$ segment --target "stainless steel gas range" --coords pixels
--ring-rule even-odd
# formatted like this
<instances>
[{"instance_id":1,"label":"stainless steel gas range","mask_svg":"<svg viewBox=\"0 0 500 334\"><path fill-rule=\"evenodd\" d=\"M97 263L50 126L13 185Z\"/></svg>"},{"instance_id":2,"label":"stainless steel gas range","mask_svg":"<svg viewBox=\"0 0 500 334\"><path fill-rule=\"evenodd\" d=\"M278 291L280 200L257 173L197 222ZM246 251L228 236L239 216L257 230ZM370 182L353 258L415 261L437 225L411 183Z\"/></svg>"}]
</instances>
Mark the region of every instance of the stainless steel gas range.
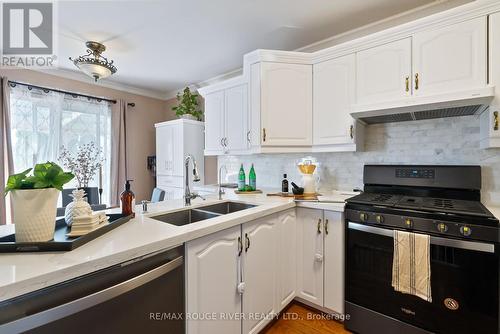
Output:
<instances>
[{"instance_id":1,"label":"stainless steel gas range","mask_svg":"<svg viewBox=\"0 0 500 334\"><path fill-rule=\"evenodd\" d=\"M462 333L499 333L499 300L500 234L499 221L480 203L481 171L480 166L409 166L367 165L364 169L364 193L349 199L346 208L346 288L345 292L347 320L345 324L347 329L357 333ZM392 272L395 229L430 236L430 262L432 301L428 302L416 296L395 291L392 286Z\"/></svg>"}]
</instances>

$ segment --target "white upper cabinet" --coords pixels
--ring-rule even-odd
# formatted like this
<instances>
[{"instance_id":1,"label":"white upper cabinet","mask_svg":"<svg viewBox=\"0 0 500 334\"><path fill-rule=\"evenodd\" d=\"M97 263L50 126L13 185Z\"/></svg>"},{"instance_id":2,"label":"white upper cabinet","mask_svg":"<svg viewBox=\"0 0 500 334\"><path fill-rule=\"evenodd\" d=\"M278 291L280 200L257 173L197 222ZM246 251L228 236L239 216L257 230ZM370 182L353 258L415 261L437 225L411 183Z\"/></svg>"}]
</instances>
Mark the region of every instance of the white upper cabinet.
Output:
<instances>
[{"instance_id":1,"label":"white upper cabinet","mask_svg":"<svg viewBox=\"0 0 500 334\"><path fill-rule=\"evenodd\" d=\"M226 137L225 143L226 148L229 153L238 153L246 150L250 148L249 129L248 100L248 86L245 84L225 89L225 131Z\"/></svg>"},{"instance_id":2,"label":"white upper cabinet","mask_svg":"<svg viewBox=\"0 0 500 334\"><path fill-rule=\"evenodd\" d=\"M205 100L205 123L207 124L205 135L205 155L238 154L242 154L247 153L250 147L249 119L248 108L248 88L247 84L240 84L209 93L204 96Z\"/></svg>"},{"instance_id":3,"label":"white upper cabinet","mask_svg":"<svg viewBox=\"0 0 500 334\"><path fill-rule=\"evenodd\" d=\"M262 131L261 146L312 146L312 65L265 62L261 62L260 67L261 72L260 79L260 115ZM252 101L253 104L259 101Z\"/></svg>"},{"instance_id":4,"label":"white upper cabinet","mask_svg":"<svg viewBox=\"0 0 500 334\"><path fill-rule=\"evenodd\" d=\"M487 22L486 17L482 17L437 29L433 29L415 34L413 38L413 81L414 95L430 95L473 88L485 87L487 79L487 69L486 65L487 53Z\"/></svg>"},{"instance_id":5,"label":"white upper cabinet","mask_svg":"<svg viewBox=\"0 0 500 334\"><path fill-rule=\"evenodd\" d=\"M356 54L356 63L357 73L356 77L357 89L357 104L365 104L397 100L411 95L411 38L406 38L401 40L396 41L361 51Z\"/></svg>"},{"instance_id":6,"label":"white upper cabinet","mask_svg":"<svg viewBox=\"0 0 500 334\"><path fill-rule=\"evenodd\" d=\"M237 289L240 279L240 267L239 244L241 232L240 225L186 243L186 270L187 312L193 315L199 315L215 313L219 315L223 314L232 315L241 313L241 299ZM236 334L241 333L241 321L237 317L233 320L217 318L208 320L188 319L186 332L192 334Z\"/></svg>"},{"instance_id":7,"label":"white upper cabinet","mask_svg":"<svg viewBox=\"0 0 500 334\"><path fill-rule=\"evenodd\" d=\"M356 144L363 145L357 139L361 139L361 135L356 138L357 133L354 120L350 115L351 107L355 100L356 89L355 78L356 58L354 54L344 56L313 65L313 145L318 148L327 145L329 151L354 151L357 149Z\"/></svg>"},{"instance_id":8,"label":"white upper cabinet","mask_svg":"<svg viewBox=\"0 0 500 334\"><path fill-rule=\"evenodd\" d=\"M480 117L480 133L481 139L480 144L481 148L500 148L500 60L500 12L498 12L489 16L489 83L495 86L495 95L489 109L483 112Z\"/></svg>"},{"instance_id":9,"label":"white upper cabinet","mask_svg":"<svg viewBox=\"0 0 500 334\"><path fill-rule=\"evenodd\" d=\"M224 91L217 91L204 96L205 102L205 154L219 153L223 154L225 148L223 144L224 132Z\"/></svg>"}]
</instances>

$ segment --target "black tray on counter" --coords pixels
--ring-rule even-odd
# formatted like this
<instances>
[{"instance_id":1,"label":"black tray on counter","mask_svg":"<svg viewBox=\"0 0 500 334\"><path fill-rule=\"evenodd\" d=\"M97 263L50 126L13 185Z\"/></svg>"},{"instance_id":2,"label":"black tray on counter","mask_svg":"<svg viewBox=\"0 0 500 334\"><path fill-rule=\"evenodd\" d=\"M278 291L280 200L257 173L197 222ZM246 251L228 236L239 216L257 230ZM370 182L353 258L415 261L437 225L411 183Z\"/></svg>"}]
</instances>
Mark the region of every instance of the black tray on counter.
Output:
<instances>
[{"instance_id":1,"label":"black tray on counter","mask_svg":"<svg viewBox=\"0 0 500 334\"><path fill-rule=\"evenodd\" d=\"M7 235L0 238L0 253L33 252L71 251L96 238L108 232L130 220L132 215L125 216L121 214L106 214L109 218L109 223L105 226L79 237L67 237L66 234L70 232L70 228L66 224L64 218L58 219L55 228L54 239L46 242L29 242L17 243L15 240L15 234Z\"/></svg>"}]
</instances>

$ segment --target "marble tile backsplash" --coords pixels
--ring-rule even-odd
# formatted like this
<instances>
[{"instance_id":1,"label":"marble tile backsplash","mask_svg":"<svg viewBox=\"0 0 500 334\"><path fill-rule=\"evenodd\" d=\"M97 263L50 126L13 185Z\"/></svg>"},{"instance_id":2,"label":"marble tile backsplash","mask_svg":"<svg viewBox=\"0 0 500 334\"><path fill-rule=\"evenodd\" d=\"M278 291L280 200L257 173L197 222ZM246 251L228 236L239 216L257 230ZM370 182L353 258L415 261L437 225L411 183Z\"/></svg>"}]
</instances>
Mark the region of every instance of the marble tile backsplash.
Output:
<instances>
[{"instance_id":1,"label":"marble tile backsplash","mask_svg":"<svg viewBox=\"0 0 500 334\"><path fill-rule=\"evenodd\" d=\"M475 115L452 118L371 125L366 127L365 138L365 150L361 152L280 154L267 154L232 156L218 156L218 166L225 164L229 172L237 172L242 162L247 173L251 163L254 163L257 176L257 183L259 187L267 187L280 188L283 173L288 174L289 181L300 182L300 174L295 164L302 158L309 155L317 159L320 164L317 170L320 181L320 189L326 190L330 189L349 190L363 186L362 173L364 164L469 164L482 166L482 202L494 205L500 205L500 149L490 149L484 150L479 148L480 133L479 120Z\"/></svg>"}]
</instances>

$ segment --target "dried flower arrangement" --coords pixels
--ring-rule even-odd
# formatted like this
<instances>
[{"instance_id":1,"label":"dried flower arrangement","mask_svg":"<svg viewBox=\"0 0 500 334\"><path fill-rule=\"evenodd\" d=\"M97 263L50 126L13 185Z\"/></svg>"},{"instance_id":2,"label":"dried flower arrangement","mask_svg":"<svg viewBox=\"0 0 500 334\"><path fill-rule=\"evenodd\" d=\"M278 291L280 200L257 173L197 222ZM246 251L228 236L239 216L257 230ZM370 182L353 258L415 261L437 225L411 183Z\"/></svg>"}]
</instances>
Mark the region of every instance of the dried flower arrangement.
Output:
<instances>
[{"instance_id":1,"label":"dried flower arrangement","mask_svg":"<svg viewBox=\"0 0 500 334\"><path fill-rule=\"evenodd\" d=\"M75 175L79 188L86 188L93 179L99 170L103 165L105 159L101 148L96 146L94 142L91 142L78 147L77 151L73 153L63 146L58 160Z\"/></svg>"}]
</instances>

